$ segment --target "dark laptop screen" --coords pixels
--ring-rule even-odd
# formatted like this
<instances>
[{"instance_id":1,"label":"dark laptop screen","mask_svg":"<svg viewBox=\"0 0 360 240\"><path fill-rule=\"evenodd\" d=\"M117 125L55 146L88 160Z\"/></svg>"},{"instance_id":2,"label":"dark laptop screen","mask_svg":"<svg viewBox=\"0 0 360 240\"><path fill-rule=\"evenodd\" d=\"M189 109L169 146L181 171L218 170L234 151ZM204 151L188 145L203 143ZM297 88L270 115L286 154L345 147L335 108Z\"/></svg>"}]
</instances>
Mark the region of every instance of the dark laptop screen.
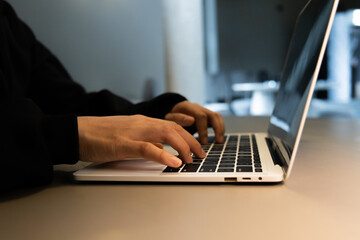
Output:
<instances>
[{"instance_id":1,"label":"dark laptop screen","mask_svg":"<svg viewBox=\"0 0 360 240\"><path fill-rule=\"evenodd\" d=\"M274 110L270 120L270 124L268 132L272 136L281 140L290 158L293 150L296 138L298 134L301 121L309 94L310 88L319 59L321 50L325 37L335 0L310 0L299 15L293 34L282 75L280 86Z\"/></svg>"}]
</instances>

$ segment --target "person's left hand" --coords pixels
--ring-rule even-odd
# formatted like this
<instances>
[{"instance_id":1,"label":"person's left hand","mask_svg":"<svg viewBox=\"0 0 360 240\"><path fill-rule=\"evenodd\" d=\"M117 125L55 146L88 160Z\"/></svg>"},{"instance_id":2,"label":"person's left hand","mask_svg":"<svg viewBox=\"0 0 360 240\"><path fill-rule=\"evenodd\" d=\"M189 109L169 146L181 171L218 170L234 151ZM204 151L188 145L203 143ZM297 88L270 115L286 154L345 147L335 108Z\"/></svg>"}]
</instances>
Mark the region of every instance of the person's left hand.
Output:
<instances>
[{"instance_id":1,"label":"person's left hand","mask_svg":"<svg viewBox=\"0 0 360 240\"><path fill-rule=\"evenodd\" d=\"M221 114L213 112L197 104L192 103L188 101L184 101L175 105L171 111L171 112L166 115L165 118L167 120L173 121L184 127L192 126L195 122L197 128L200 140L202 144L208 144L208 136L207 127L213 127L215 134L215 139L217 143L224 143L224 138L225 126Z\"/></svg>"}]
</instances>

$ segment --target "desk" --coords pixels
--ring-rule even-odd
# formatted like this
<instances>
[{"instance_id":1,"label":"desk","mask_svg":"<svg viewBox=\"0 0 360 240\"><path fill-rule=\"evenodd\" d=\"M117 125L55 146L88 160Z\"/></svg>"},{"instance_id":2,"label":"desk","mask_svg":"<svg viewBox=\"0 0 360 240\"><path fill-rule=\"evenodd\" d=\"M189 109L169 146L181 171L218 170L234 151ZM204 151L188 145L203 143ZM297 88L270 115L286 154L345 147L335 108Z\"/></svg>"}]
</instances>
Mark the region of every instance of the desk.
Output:
<instances>
[{"instance_id":1,"label":"desk","mask_svg":"<svg viewBox=\"0 0 360 240\"><path fill-rule=\"evenodd\" d=\"M360 239L360 120L310 119L306 125L292 175L286 183L265 185L211 184L77 184L68 179L71 174L57 172L53 185L25 193L2 197L0 204L0 239L62 239L223 239L347 239ZM228 131L265 131L269 118L231 118L225 118Z\"/></svg>"}]
</instances>

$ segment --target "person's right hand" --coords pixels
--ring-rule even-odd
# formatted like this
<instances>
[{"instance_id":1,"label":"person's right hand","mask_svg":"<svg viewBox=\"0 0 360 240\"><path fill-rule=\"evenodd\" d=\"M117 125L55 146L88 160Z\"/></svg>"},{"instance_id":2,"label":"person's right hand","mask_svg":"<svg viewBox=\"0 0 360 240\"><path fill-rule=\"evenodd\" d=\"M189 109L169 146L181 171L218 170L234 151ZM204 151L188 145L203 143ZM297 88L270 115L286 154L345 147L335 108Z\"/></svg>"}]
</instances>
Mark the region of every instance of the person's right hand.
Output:
<instances>
[{"instance_id":1,"label":"person's right hand","mask_svg":"<svg viewBox=\"0 0 360 240\"><path fill-rule=\"evenodd\" d=\"M204 158L206 155L198 141L179 125L175 122L146 117L141 115L136 115L132 116L91 117L78 117L79 148L80 160L91 162L106 162L120 160L131 157L139 157L158 162L171 167L179 167L183 163L180 159L167 152L160 147L162 143L166 143L178 151L181 159L186 163L192 163L191 151L197 157Z\"/></svg>"}]
</instances>

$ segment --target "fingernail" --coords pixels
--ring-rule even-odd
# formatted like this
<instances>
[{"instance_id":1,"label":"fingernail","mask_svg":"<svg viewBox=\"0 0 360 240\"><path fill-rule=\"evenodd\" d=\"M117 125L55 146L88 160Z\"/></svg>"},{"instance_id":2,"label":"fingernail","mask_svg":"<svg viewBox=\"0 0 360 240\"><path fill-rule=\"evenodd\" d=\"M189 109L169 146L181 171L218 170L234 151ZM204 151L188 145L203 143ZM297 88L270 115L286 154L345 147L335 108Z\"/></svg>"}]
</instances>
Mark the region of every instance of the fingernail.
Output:
<instances>
[{"instance_id":1,"label":"fingernail","mask_svg":"<svg viewBox=\"0 0 360 240\"><path fill-rule=\"evenodd\" d=\"M184 120L187 124L188 123L193 121L193 117L187 116L184 118Z\"/></svg>"},{"instance_id":2,"label":"fingernail","mask_svg":"<svg viewBox=\"0 0 360 240\"><path fill-rule=\"evenodd\" d=\"M205 158L206 157L206 153L202 148L202 151L201 158Z\"/></svg>"},{"instance_id":3,"label":"fingernail","mask_svg":"<svg viewBox=\"0 0 360 240\"><path fill-rule=\"evenodd\" d=\"M193 162L193 159L191 154L187 155L180 156L180 159L182 159L182 162L180 163L184 163L188 164Z\"/></svg>"},{"instance_id":4,"label":"fingernail","mask_svg":"<svg viewBox=\"0 0 360 240\"><path fill-rule=\"evenodd\" d=\"M182 162L179 158L175 157L173 157L170 159L173 167L177 167L181 166Z\"/></svg>"},{"instance_id":5,"label":"fingernail","mask_svg":"<svg viewBox=\"0 0 360 240\"><path fill-rule=\"evenodd\" d=\"M186 162L191 163L193 162L193 159L191 153L188 157L188 161Z\"/></svg>"}]
</instances>

